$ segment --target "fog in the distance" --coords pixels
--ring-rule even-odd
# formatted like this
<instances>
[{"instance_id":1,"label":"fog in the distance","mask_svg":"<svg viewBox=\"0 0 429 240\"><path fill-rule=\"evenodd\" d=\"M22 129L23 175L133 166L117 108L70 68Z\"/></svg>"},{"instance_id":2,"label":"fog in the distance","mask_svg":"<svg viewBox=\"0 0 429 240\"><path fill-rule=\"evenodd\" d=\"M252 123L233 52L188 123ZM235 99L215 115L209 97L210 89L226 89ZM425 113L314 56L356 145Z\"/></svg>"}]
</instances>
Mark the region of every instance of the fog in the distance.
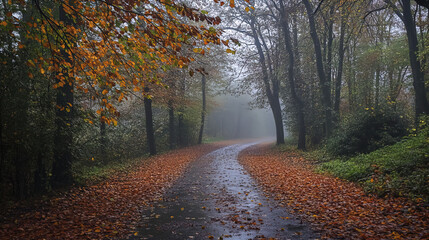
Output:
<instances>
[{"instance_id":1,"label":"fog in the distance","mask_svg":"<svg viewBox=\"0 0 429 240\"><path fill-rule=\"evenodd\" d=\"M275 126L272 112L268 109L250 109L249 104L250 96L242 96L238 97L230 96L220 96L215 99L215 105L211 107L207 119L207 123L206 134L210 137L225 139L255 138L266 137L271 137L275 136Z\"/></svg>"}]
</instances>

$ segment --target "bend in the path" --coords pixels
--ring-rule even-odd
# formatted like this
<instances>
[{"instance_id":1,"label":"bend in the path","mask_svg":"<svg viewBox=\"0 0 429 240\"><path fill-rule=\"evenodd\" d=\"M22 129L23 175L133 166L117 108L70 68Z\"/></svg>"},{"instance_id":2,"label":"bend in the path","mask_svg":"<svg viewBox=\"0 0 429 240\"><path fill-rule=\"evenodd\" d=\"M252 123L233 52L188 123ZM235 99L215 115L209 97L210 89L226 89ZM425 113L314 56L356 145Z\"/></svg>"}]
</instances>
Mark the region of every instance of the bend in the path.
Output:
<instances>
[{"instance_id":1,"label":"bend in the path","mask_svg":"<svg viewBox=\"0 0 429 240\"><path fill-rule=\"evenodd\" d=\"M237 144L219 149L208 154L192 163L182 177L168 190L163 199L155 203L143 213L143 219L135 239L207 239L211 238L218 239L255 239L264 238L287 239L311 239L317 237L311 230L308 225L304 224L263 194L255 182L239 163L237 159L239 152L256 143Z\"/></svg>"}]
</instances>

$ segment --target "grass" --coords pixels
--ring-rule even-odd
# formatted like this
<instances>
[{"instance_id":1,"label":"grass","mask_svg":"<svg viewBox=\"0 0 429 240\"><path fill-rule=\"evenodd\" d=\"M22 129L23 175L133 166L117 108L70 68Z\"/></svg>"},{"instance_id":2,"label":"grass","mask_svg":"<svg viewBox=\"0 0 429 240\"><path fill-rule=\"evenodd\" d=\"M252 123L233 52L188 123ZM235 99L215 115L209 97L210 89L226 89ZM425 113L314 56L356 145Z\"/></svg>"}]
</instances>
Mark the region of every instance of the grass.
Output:
<instances>
[{"instance_id":1,"label":"grass","mask_svg":"<svg viewBox=\"0 0 429 240\"><path fill-rule=\"evenodd\" d=\"M404 196L415 200L419 200L429 201L429 135L423 131L417 135L409 137L393 145L385 147L367 154L363 154L347 159L332 159L320 164L319 170L330 173L337 177L351 181L360 183L367 192L376 194L380 196L390 195L395 196ZM313 156L321 156L316 158L320 159L323 155L319 153L313 154Z\"/></svg>"},{"instance_id":2,"label":"grass","mask_svg":"<svg viewBox=\"0 0 429 240\"><path fill-rule=\"evenodd\" d=\"M203 139L203 143L212 143L225 140L226 139L224 139L220 137L214 137L208 136L204 136Z\"/></svg>"},{"instance_id":3,"label":"grass","mask_svg":"<svg viewBox=\"0 0 429 240\"><path fill-rule=\"evenodd\" d=\"M277 145L273 145L273 149L274 149L281 152L294 152L298 151L296 145L292 144L290 144L286 142L285 144Z\"/></svg>"},{"instance_id":4,"label":"grass","mask_svg":"<svg viewBox=\"0 0 429 240\"><path fill-rule=\"evenodd\" d=\"M124 173L131 169L142 161L148 158L148 156L142 156L142 157L120 160L122 161L111 161L105 164L90 164L83 162L76 162L72 167L74 180L77 185L83 185L81 186L97 183L103 180L107 179L114 174Z\"/></svg>"}]
</instances>

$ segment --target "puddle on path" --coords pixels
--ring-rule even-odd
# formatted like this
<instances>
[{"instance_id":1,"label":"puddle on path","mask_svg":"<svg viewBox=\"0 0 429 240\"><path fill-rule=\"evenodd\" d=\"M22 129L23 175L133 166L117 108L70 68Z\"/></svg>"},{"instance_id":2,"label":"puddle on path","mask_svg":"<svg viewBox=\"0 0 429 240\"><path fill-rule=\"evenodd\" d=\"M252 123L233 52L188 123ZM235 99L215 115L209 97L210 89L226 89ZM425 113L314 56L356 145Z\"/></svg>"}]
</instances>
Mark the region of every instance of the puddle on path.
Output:
<instances>
[{"instance_id":1,"label":"puddle on path","mask_svg":"<svg viewBox=\"0 0 429 240\"><path fill-rule=\"evenodd\" d=\"M317 239L317 234L313 233L307 224L303 224L300 220L286 212L284 208L278 207L274 201L267 198L254 181L238 162L237 158L240 151L254 144L238 144L219 149L203 157L191 164L185 173L165 194L163 200L155 203L143 212L143 219L137 230L138 234L131 239L230 239L239 240L271 238L280 239Z\"/></svg>"}]
</instances>

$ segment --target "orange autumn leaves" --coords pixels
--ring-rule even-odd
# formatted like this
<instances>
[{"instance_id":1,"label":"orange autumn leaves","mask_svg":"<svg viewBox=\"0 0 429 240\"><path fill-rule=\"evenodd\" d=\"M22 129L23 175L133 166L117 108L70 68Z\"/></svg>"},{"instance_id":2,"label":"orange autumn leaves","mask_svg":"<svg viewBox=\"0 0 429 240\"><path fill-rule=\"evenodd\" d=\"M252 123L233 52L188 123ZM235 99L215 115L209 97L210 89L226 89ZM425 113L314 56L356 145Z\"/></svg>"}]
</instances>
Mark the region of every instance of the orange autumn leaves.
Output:
<instances>
[{"instance_id":1,"label":"orange autumn leaves","mask_svg":"<svg viewBox=\"0 0 429 240\"><path fill-rule=\"evenodd\" d=\"M267 146L263 147L260 146L246 151L240 155L240 160L252 176L256 177L259 183L270 193L283 204L313 224L317 230L321 231L323 238L328 239L344 238L349 239L429 239L429 209L411 203L404 199L396 198L390 198L384 199L366 195L356 184L351 183L328 176L315 173L313 167L299 155L291 152L281 152L271 149Z\"/></svg>"},{"instance_id":2,"label":"orange autumn leaves","mask_svg":"<svg viewBox=\"0 0 429 240\"><path fill-rule=\"evenodd\" d=\"M111 0L107 1L93 0L78 1L74 0L66 0L46 2L37 1L29 2L10 0L6 8L10 17L1 23L2 30L9 30L12 41L21 49L32 51L36 43L39 47L37 57L28 60L29 71L28 75L32 78L38 74L52 80L54 88L60 88L68 84L72 85L80 92L91 95L94 100L98 100L100 107L98 114L109 117L117 117L115 103L125 100L134 92L144 93L144 88L150 83L163 85L162 77L163 71L172 68L185 68L193 59L192 55L195 48L204 50L208 44L222 45L221 31L215 28L221 21L219 17L211 17L207 12L187 6L178 1L164 0ZM62 9L67 15L68 21L58 21L58 9ZM21 12L25 17L17 17Z\"/></svg>"},{"instance_id":3,"label":"orange autumn leaves","mask_svg":"<svg viewBox=\"0 0 429 240\"><path fill-rule=\"evenodd\" d=\"M150 205L153 200L160 198L165 188L171 185L183 172L191 161L221 146L212 144L187 148L175 151L146 160L128 174L116 175L108 180L93 186L72 189L68 192L37 207L32 207L33 211L25 211L21 214L16 214L15 210L0 225L0 239L125 239L128 235L135 233L134 229L141 218L139 210L144 207Z\"/></svg>"}]
</instances>

